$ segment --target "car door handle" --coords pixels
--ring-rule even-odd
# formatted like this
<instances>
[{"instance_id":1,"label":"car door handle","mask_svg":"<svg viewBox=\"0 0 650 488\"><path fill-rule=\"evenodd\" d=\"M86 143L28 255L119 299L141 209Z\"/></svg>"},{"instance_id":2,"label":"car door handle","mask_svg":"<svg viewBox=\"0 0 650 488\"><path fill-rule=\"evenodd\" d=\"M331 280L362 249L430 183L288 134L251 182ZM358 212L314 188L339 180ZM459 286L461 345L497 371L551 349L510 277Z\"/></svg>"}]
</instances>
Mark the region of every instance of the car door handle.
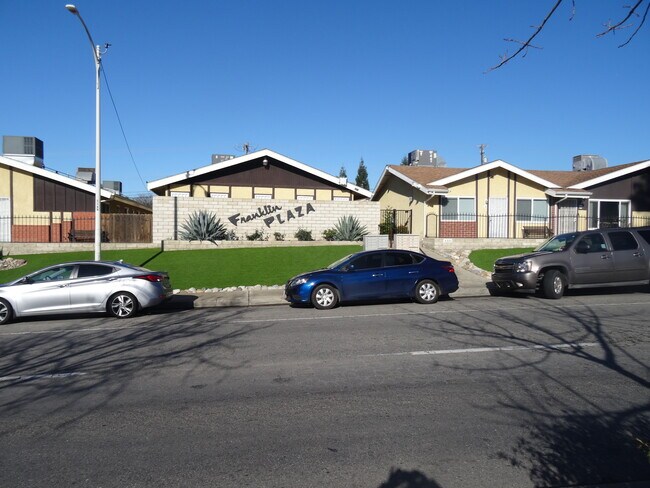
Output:
<instances>
[{"instance_id":1,"label":"car door handle","mask_svg":"<svg viewBox=\"0 0 650 488\"><path fill-rule=\"evenodd\" d=\"M612 257L609 255L601 255L601 259L609 259Z\"/></svg>"},{"instance_id":2,"label":"car door handle","mask_svg":"<svg viewBox=\"0 0 650 488\"><path fill-rule=\"evenodd\" d=\"M409 274L416 274L419 272L417 271L409 271L408 275Z\"/></svg>"},{"instance_id":3,"label":"car door handle","mask_svg":"<svg viewBox=\"0 0 650 488\"><path fill-rule=\"evenodd\" d=\"M69 286L68 284L62 284L58 285L59 288L63 288Z\"/></svg>"},{"instance_id":4,"label":"car door handle","mask_svg":"<svg viewBox=\"0 0 650 488\"><path fill-rule=\"evenodd\" d=\"M636 257L643 257L644 255L644 254L640 252L633 253L633 256Z\"/></svg>"},{"instance_id":5,"label":"car door handle","mask_svg":"<svg viewBox=\"0 0 650 488\"><path fill-rule=\"evenodd\" d=\"M383 273L375 273L377 274L372 274L373 277L382 277L383 275Z\"/></svg>"}]
</instances>

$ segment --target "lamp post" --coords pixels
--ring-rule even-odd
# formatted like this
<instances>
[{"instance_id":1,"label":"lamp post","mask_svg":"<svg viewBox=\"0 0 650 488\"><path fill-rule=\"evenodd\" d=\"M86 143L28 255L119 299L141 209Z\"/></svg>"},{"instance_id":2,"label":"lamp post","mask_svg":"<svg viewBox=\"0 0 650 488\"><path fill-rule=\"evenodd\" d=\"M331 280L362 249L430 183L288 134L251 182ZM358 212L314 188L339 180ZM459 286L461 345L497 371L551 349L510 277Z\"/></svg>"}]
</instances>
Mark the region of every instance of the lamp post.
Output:
<instances>
[{"instance_id":1,"label":"lamp post","mask_svg":"<svg viewBox=\"0 0 650 488\"><path fill-rule=\"evenodd\" d=\"M71 4L66 4L65 8L79 19L87 35L92 47L95 64L96 80L96 127L95 150L95 227L94 250L94 260L98 262L101 258L101 148L100 144L101 140L100 135L100 81L101 59L102 52L100 46L95 44L89 31L84 21L75 5Z\"/></svg>"}]
</instances>

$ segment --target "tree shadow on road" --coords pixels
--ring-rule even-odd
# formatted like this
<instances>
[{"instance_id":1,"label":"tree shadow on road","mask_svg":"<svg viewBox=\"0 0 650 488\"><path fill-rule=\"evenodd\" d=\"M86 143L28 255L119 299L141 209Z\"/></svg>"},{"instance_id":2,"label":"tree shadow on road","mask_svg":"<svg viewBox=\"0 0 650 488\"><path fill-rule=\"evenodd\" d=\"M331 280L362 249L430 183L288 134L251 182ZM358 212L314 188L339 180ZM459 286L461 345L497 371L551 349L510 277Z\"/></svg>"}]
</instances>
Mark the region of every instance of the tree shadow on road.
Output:
<instances>
[{"instance_id":1,"label":"tree shadow on road","mask_svg":"<svg viewBox=\"0 0 650 488\"><path fill-rule=\"evenodd\" d=\"M491 415L501 416L505 422L519 422L523 432L511 449L498 451L496 456L518 469L525 469L535 486L574 486L586 484L650 481L650 457L641 447L650 440L650 370L646 358L639 356L635 344L647 343L648 334L644 320L623 307L609 307L606 303L595 303L587 297L583 303L580 296L570 305L542 300L485 299L485 304L470 311L460 311L432 324L429 317L415 325L454 342L460 348L503 348L475 362L434 360L433 367L470 373L487 373L500 400L495 406L476 405ZM572 380L573 376L590 378L581 373L594 370L594 380L603 379L617 385L616 391L603 384L602 393L592 387L586 390Z\"/></svg>"},{"instance_id":2,"label":"tree shadow on road","mask_svg":"<svg viewBox=\"0 0 650 488\"><path fill-rule=\"evenodd\" d=\"M441 488L441 486L434 480L428 477L423 473L417 470L405 470L398 468L392 468L387 480L377 487L380 488Z\"/></svg>"}]
</instances>

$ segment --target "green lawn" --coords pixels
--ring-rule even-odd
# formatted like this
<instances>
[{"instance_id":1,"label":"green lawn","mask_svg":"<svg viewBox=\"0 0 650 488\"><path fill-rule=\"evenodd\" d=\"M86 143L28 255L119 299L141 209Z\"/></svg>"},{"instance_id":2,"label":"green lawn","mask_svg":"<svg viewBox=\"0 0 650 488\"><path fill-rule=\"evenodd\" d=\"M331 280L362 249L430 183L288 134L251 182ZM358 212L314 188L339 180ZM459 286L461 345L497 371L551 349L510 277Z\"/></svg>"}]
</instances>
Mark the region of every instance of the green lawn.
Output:
<instances>
[{"instance_id":1,"label":"green lawn","mask_svg":"<svg viewBox=\"0 0 650 488\"><path fill-rule=\"evenodd\" d=\"M126 262L155 270L168 271L173 288L187 289L192 287L199 288L220 288L245 285L269 285L284 284L288 278L300 273L324 267L345 255L362 250L361 246L352 245L346 246L282 247L175 251L161 252L158 248L114 251L102 251L102 260L115 260L122 259ZM94 252L83 252L14 256L10 257L26 259L27 265L14 270L0 271L0 283L4 283L46 266L63 262L86 259L93 260Z\"/></svg>"},{"instance_id":2,"label":"green lawn","mask_svg":"<svg viewBox=\"0 0 650 488\"><path fill-rule=\"evenodd\" d=\"M499 258L506 256L519 254L531 251L534 248L512 248L510 249L484 249L472 251L469 256L470 261L475 265L480 268L491 272L493 269L494 262Z\"/></svg>"}]
</instances>

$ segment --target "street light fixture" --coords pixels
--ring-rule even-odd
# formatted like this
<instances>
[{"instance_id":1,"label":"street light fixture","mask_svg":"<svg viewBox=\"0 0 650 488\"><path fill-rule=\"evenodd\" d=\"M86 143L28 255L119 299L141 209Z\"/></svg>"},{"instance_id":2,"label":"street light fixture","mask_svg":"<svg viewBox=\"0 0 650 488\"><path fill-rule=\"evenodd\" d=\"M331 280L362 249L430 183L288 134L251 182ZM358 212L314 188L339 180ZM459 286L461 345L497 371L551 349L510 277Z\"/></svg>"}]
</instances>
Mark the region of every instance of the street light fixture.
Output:
<instances>
[{"instance_id":1,"label":"street light fixture","mask_svg":"<svg viewBox=\"0 0 650 488\"><path fill-rule=\"evenodd\" d=\"M100 46L95 44L89 31L84 21L75 5L71 4L66 4L65 8L79 19L87 35L92 47L95 64L96 80L96 130L95 153L95 184L96 188L95 195L95 221L94 256L95 261L101 260L101 164L100 111L100 80L101 60L102 52ZM108 44L104 47L108 48Z\"/></svg>"}]
</instances>

